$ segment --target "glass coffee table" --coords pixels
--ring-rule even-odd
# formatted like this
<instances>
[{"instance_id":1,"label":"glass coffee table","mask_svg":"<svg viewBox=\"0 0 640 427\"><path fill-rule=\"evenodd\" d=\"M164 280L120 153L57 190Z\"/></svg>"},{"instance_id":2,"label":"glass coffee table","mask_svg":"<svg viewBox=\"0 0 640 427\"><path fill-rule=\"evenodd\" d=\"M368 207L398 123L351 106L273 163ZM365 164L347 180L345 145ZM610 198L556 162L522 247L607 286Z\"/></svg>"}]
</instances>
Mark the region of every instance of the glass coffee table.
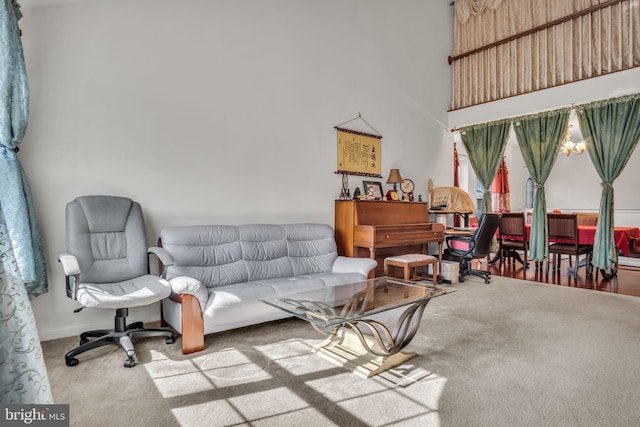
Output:
<instances>
[{"instance_id":1,"label":"glass coffee table","mask_svg":"<svg viewBox=\"0 0 640 427\"><path fill-rule=\"evenodd\" d=\"M455 288L437 288L429 284L424 284L388 277L379 277L359 282L267 298L261 301L309 322L318 331L328 335L327 339L314 348L315 352L333 362L367 378L403 363L417 354L412 352L400 351L409 344L417 332L425 307L431 299L455 291ZM403 307L407 307L398 317L392 330L381 322L370 318L372 315Z\"/></svg>"}]
</instances>

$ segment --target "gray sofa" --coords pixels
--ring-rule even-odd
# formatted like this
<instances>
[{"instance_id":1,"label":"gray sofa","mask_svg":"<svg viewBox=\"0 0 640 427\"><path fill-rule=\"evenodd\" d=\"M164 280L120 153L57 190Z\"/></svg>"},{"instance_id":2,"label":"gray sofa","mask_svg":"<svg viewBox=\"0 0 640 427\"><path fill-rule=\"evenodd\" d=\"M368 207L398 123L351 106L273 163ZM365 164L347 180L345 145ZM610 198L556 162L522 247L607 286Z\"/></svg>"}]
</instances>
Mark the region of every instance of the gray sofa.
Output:
<instances>
[{"instance_id":1,"label":"gray sofa","mask_svg":"<svg viewBox=\"0 0 640 427\"><path fill-rule=\"evenodd\" d=\"M183 335L183 354L204 349L204 335L263 322L284 318L290 315L264 303L259 299L298 291L318 289L365 280L376 265L376 261L368 258L350 258L338 256L333 227L323 224L253 224L236 226L212 225L171 227L161 230L160 244L172 257L172 263L163 266L162 276L172 284L172 296L162 302L163 321Z\"/></svg>"}]
</instances>

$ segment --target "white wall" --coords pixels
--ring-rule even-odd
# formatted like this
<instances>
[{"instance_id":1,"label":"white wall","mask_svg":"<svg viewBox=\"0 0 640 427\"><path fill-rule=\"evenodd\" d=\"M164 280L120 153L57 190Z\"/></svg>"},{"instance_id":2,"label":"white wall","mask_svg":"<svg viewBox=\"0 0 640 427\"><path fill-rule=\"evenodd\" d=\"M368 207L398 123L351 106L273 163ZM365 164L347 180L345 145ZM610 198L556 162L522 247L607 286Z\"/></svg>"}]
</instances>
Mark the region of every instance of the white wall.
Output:
<instances>
[{"instance_id":1,"label":"white wall","mask_svg":"<svg viewBox=\"0 0 640 427\"><path fill-rule=\"evenodd\" d=\"M515 97L449 112L449 124L452 128L522 115L604 99L640 92L640 68L625 71ZM545 186L548 210L559 209L566 212L598 212L601 193L600 179L591 162L588 153L584 151L582 155L559 155ZM640 179L640 149L636 148L624 171L614 183L615 195L615 224L623 226L640 226L640 201L637 188ZM506 160L509 170L512 210L524 210L526 200L523 193L518 194L514 191L524 191L526 180L529 175L526 169L513 131L506 152ZM579 127L577 122L574 126L579 135Z\"/></svg>"},{"instance_id":2,"label":"white wall","mask_svg":"<svg viewBox=\"0 0 640 427\"><path fill-rule=\"evenodd\" d=\"M425 193L425 179L441 175L451 177L450 146L439 142L448 137L447 108L450 103L450 71L445 58L451 53L452 30L450 1L428 2L417 0L374 1L370 0L102 0L69 2L24 0L21 26L31 92L31 116L19 156L30 180L43 237L51 291L32 302L42 340L72 335L111 323L113 313L94 310L71 313L78 305L65 296L64 279L55 257L64 250L64 211L66 202L82 194L127 195L143 204L149 244L153 244L161 228L172 225L207 223L234 224L253 222L333 222L333 202L340 190L340 178L336 173L336 135L334 126L361 114L382 136L382 182L391 168L399 168L403 176L415 180L417 193ZM131 310L132 319L158 319L158 306ZM362 178L350 177L351 192Z\"/></svg>"}]
</instances>

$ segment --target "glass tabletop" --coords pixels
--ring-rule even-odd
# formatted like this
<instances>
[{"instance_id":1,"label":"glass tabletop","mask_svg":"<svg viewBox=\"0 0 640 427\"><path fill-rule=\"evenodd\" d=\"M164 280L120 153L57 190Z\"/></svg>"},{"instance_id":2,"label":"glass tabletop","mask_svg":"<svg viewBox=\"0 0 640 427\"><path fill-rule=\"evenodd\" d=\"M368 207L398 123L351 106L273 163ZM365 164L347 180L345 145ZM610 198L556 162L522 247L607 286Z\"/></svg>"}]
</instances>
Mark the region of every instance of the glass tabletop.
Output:
<instances>
[{"instance_id":1,"label":"glass tabletop","mask_svg":"<svg viewBox=\"0 0 640 427\"><path fill-rule=\"evenodd\" d=\"M435 297L454 292L456 288L437 288L432 285L408 281L385 276L359 282L288 294L262 299L263 302L324 328L335 326L351 321L359 320L367 316L408 305L423 303Z\"/></svg>"}]
</instances>

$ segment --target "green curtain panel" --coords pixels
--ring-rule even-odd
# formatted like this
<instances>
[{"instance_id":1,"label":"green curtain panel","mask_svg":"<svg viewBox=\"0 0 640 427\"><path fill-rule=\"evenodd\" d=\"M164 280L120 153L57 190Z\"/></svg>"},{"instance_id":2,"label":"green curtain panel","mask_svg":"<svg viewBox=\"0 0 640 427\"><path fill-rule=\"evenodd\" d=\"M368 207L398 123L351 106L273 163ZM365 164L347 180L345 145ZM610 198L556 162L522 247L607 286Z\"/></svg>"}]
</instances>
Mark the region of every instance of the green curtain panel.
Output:
<instances>
[{"instance_id":1,"label":"green curtain panel","mask_svg":"<svg viewBox=\"0 0 640 427\"><path fill-rule=\"evenodd\" d=\"M640 94L628 96L581 105L576 107L581 133L585 140L588 152L595 168L602 181L601 185L602 189L598 221L595 236L592 263L596 268L607 269L617 262L617 253L614 242L614 192L613 183L623 170L632 154L640 139Z\"/></svg>"},{"instance_id":2,"label":"green curtain panel","mask_svg":"<svg viewBox=\"0 0 640 427\"><path fill-rule=\"evenodd\" d=\"M567 131L570 109L566 108L513 119L513 124L517 140L526 166L535 186L535 193L530 238L530 258L538 261L545 260L547 256L548 231L546 221L546 198L544 185L554 165L562 142Z\"/></svg>"},{"instance_id":3,"label":"green curtain panel","mask_svg":"<svg viewBox=\"0 0 640 427\"><path fill-rule=\"evenodd\" d=\"M501 120L495 122L485 123L462 128L460 129L461 139L465 147L469 157L470 162L475 173L484 188L481 213L492 213L491 192L491 185L503 157L508 139L509 131L511 124L511 120Z\"/></svg>"}]
</instances>

